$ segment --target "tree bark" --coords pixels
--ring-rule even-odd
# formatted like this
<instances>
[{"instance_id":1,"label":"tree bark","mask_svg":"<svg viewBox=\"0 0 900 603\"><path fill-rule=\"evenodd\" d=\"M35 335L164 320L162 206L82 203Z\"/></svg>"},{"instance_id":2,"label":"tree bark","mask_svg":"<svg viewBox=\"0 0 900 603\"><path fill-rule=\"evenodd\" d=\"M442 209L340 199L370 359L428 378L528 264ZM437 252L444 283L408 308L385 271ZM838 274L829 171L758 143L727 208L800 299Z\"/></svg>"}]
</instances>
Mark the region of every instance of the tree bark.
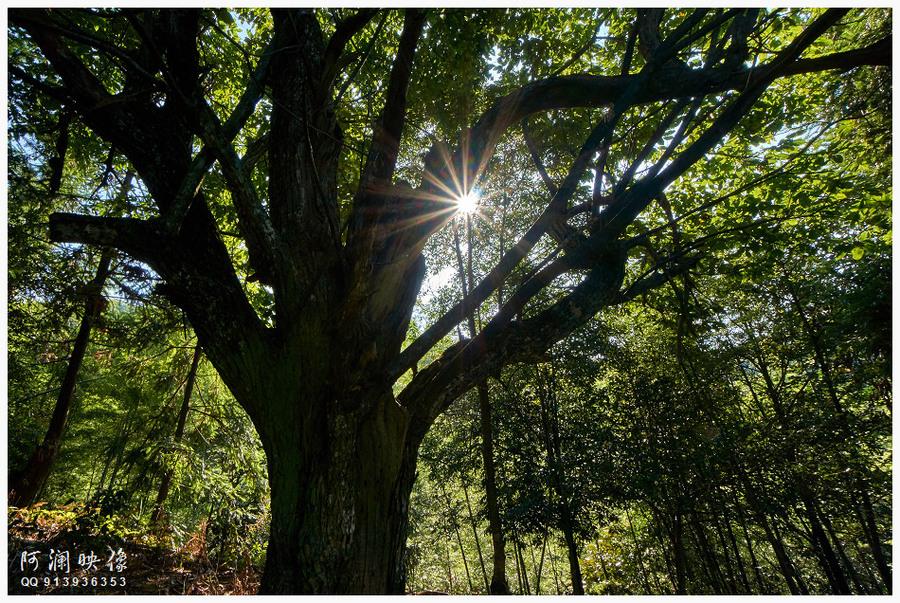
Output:
<instances>
[{"instance_id":1,"label":"tree bark","mask_svg":"<svg viewBox=\"0 0 900 603\"><path fill-rule=\"evenodd\" d=\"M409 417L388 392L383 392L374 402L349 413L322 413L305 422L313 424L303 433L284 421L277 438L264 437L271 490L271 527L268 551L260 588L261 594L344 594L385 593L402 594L406 576L404 553L409 499L415 476L415 466L420 438L408 433ZM319 407L335 406L324 402Z\"/></svg>"},{"instance_id":2,"label":"tree bark","mask_svg":"<svg viewBox=\"0 0 900 603\"><path fill-rule=\"evenodd\" d=\"M550 472L550 486L555 495L560 527L563 533L570 570L573 594L583 596L584 590L577 545L574 530L575 522L565 481L558 425L558 410L553 400L555 383L550 375L550 381L546 387L541 387L540 399L541 433Z\"/></svg>"},{"instance_id":3,"label":"tree bark","mask_svg":"<svg viewBox=\"0 0 900 603\"><path fill-rule=\"evenodd\" d=\"M851 581L858 594L871 594L863 584L855 567L846 552L837 534L829 517L819 509L822 522L828 535L831 539L843 565L845 567Z\"/></svg>"},{"instance_id":4,"label":"tree bark","mask_svg":"<svg viewBox=\"0 0 900 603\"><path fill-rule=\"evenodd\" d=\"M793 583L798 591L792 593L806 595L810 594L808 587L798 571L796 566L790 558L788 554L781 534L775 521L770 525L766 517L762 517L763 524L770 538L770 542L779 557L779 561L785 563L782 567L785 572L785 576L788 580L789 588Z\"/></svg>"},{"instance_id":5,"label":"tree bark","mask_svg":"<svg viewBox=\"0 0 900 603\"><path fill-rule=\"evenodd\" d=\"M726 516L724 519L725 526L737 565L741 582L747 594L752 594L752 589L746 572L745 565L743 561L733 529L730 517Z\"/></svg>"},{"instance_id":6,"label":"tree bark","mask_svg":"<svg viewBox=\"0 0 900 603\"><path fill-rule=\"evenodd\" d=\"M224 126L207 106L198 43L202 18L199 10L175 10L141 16L162 21L164 33L140 48L166 57L166 65L123 62L125 89L114 95L63 39L50 11L12 10L11 22L25 29L61 80L75 110L92 131L118 148L134 166L158 207L160 221L57 214L51 219L51 237L58 241L115 246L151 266L164 282L164 293L187 314L209 359L252 420L265 449L271 490L272 529L261 589L265 593L402 593L405 575L403 549L418 446L435 417L461 395L510 362L533 358L619 298L626 253L617 242L630 223L661 191L711 150L742 119L772 80L792 73L890 62L889 40L864 49L800 61L798 56L845 13L831 9L817 19L771 61L753 69L662 70L618 77L576 76L547 79L510 92L479 118L452 161L468 153L471 166L483 166L507 127L540 110L613 104L623 110L640 103L742 90L709 127L658 175L635 184L622 197L622 210L593 228L588 242L521 287L490 322L470 342L452 347L430 366L418 371L415 363L465 316L462 309L400 352L424 269L421 251L434 230L447 220L433 205L391 197L392 178L406 114L406 91L424 19L422 11L408 10L378 120L344 242L337 188L342 139L331 91L335 60L360 20L343 23L334 44L327 44L313 10L273 10L270 94L268 198L265 204L236 166L239 160L232 144L262 93L262 82L254 78ZM272 288L276 326L264 325L250 303L199 186L214 157L222 168L255 276ZM533 228L518 252L512 252L462 306L470 314L509 276L550 225L549 217ZM526 320L512 320L553 277L586 266L587 274L571 293ZM135 90L145 70L182 94L166 94L163 102ZM553 210L566 205L595 149L586 143L585 157L570 169L566 195L554 195ZM391 393L393 381L411 367L417 374L396 401ZM412 228L390 228L418 216L407 207L426 208L434 217ZM704 15L689 14L683 34ZM192 153L197 135L205 151ZM674 53L676 40L661 42Z\"/></svg>"},{"instance_id":7,"label":"tree bark","mask_svg":"<svg viewBox=\"0 0 900 603\"><path fill-rule=\"evenodd\" d=\"M92 328L102 312L105 300L101 294L109 273L110 266L114 253L112 249L106 248L103 252L94 279L88 284L85 309L60 388L48 428L42 442L32 454L22 473L11 480L10 505L15 506L26 506L32 503L43 487L51 471L59 450L69 414L73 403L78 375L88 346Z\"/></svg>"},{"instance_id":8,"label":"tree bark","mask_svg":"<svg viewBox=\"0 0 900 603\"><path fill-rule=\"evenodd\" d=\"M480 414L480 430L482 442L481 451L485 475L484 482L489 526L492 542L492 575L490 587L490 593L496 595L510 594L506 576L506 565L505 544L500 517L496 480L496 472L493 454L493 433L492 418L487 383L482 381L477 386Z\"/></svg>"}]
</instances>

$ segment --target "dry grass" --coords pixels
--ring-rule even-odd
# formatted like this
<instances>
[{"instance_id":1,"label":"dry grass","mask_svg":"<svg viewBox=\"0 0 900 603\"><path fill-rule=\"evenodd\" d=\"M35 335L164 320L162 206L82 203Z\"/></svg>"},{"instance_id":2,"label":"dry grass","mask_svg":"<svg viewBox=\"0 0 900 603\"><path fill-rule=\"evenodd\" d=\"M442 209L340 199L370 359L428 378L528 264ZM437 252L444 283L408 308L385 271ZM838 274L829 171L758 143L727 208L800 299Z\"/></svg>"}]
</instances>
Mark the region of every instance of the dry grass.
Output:
<instances>
[{"instance_id":1,"label":"dry grass","mask_svg":"<svg viewBox=\"0 0 900 603\"><path fill-rule=\"evenodd\" d=\"M8 576L10 594L256 594L259 584L259 571L247 562L240 568L215 565L208 557L203 526L178 550L162 545L169 539L160 534L113 533L98 526L92 510L80 505L70 505L50 510L39 504L26 509L10 508L8 537L9 557ZM70 572L47 573L47 557L51 549L70 551ZM67 586L63 584L65 576L70 584L73 577L92 579L104 576L108 579L114 576L125 578L125 586ZM127 554L127 567L122 573L110 572L104 565L110 548L121 549ZM41 562L38 572L22 571L20 564L22 551L39 551ZM86 574L77 564L78 554L93 551L101 560L99 568ZM22 576L36 576L39 580L38 588L22 586ZM49 585L44 585L44 577L49 578Z\"/></svg>"}]
</instances>

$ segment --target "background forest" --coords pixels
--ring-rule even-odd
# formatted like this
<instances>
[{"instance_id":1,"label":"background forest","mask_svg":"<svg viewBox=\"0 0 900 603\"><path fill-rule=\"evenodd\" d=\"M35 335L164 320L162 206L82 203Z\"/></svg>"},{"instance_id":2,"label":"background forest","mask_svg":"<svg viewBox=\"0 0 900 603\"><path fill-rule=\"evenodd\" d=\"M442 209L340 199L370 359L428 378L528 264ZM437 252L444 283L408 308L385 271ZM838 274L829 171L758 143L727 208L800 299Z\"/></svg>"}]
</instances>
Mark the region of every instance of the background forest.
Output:
<instances>
[{"instance_id":1,"label":"background forest","mask_svg":"<svg viewBox=\"0 0 900 603\"><path fill-rule=\"evenodd\" d=\"M499 562L512 593L888 594L892 572L891 189L891 69L864 65L848 71L813 73L776 81L736 128L632 226L631 235L645 240L625 265L629 281L650 274L672 248L691 260L658 287L625 290L625 298L549 349L538 363L506 365L440 415L422 442L410 508L408 591L488 593ZM112 544L129 552L132 582L123 592L254 593L265 558L270 516L266 456L252 423L205 356L185 314L169 300L151 267L111 248L49 242L47 224L53 211L144 218L154 215L149 192L121 151L98 137L54 93L53 75L30 38L16 25L9 30L8 201L8 470L10 487L37 466L40 484L28 497L9 500L9 591L22 592L17 555L25 549ZM511 88L540 77L588 71L618 73L626 46L635 47L635 11L606 9L431 10L409 87L410 114L396 169L398 180L420 181L423 154L434 141L453 137ZM467 294L541 211L601 109L541 113L503 137L471 202L430 239L424 250L428 271L410 323L406 345ZM336 87L344 144L337 194L352 196L403 24L402 10L378 12L349 43L350 61ZM268 9L203 10L199 49L211 102L230 108L273 28ZM219 164L214 165L202 186L250 303L264 321L274 314L271 291L253 277ZM606 161L611 178L621 178L670 105L649 102L624 115ZM515 287L531 278L558 249L545 238L513 272L506 287L441 340L427 359L479 332ZM92 54L96 41L124 37L114 9L71 9L55 16L89 38L73 43L111 83L118 74L108 54ZM891 32L890 10L852 11L816 44L818 55L872 44ZM750 55L760 58L794 37L821 11L760 11ZM541 292L534 303L548 305L576 282L562 277ZM350 9L322 9L316 13L324 31L332 31ZM576 198L591 199L595 173L579 182ZM716 111L722 99L708 96L694 114ZM644 154L643 171L664 152L657 147ZM267 127L260 114L252 115L249 130ZM397 393L412 378L408 372L394 386ZM268 176L250 169L262 189ZM453 39L452 53L436 41Z\"/></svg>"}]
</instances>

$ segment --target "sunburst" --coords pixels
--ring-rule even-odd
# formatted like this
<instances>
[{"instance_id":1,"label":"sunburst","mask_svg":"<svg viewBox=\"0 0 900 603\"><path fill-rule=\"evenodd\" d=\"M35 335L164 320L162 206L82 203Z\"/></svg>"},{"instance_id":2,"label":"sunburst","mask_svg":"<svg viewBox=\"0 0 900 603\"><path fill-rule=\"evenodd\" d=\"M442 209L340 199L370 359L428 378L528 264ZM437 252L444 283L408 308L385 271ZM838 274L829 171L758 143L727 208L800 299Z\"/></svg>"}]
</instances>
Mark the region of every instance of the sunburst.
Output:
<instances>
[{"instance_id":1,"label":"sunburst","mask_svg":"<svg viewBox=\"0 0 900 603\"><path fill-rule=\"evenodd\" d=\"M456 197L455 200L457 212L464 215L470 215L478 211L479 197L478 193L474 189L466 193Z\"/></svg>"}]
</instances>

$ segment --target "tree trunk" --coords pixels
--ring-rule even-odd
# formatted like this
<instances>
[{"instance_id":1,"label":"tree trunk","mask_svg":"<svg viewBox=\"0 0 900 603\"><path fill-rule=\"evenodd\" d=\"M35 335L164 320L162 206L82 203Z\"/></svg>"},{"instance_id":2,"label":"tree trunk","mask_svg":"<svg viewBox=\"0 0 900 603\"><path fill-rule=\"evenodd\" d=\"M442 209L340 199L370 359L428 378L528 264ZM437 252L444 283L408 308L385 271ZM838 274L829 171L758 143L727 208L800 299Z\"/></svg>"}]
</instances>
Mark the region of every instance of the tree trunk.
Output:
<instances>
[{"instance_id":1,"label":"tree trunk","mask_svg":"<svg viewBox=\"0 0 900 603\"><path fill-rule=\"evenodd\" d=\"M414 479L420 436L406 432L409 422L407 414L394 400L389 391L370 403L364 403L355 411L326 413L291 422L279 420L281 430L261 430L278 438L262 437L266 449L271 493L271 527L266 561L260 587L261 594L402 594L405 584L406 572L404 554L409 501ZM324 403L320 405L292 405L288 410L335 407ZM291 425L307 425L306 430L291 429Z\"/></svg>"},{"instance_id":2,"label":"tree trunk","mask_svg":"<svg viewBox=\"0 0 900 603\"><path fill-rule=\"evenodd\" d=\"M686 594L686 559L683 538L683 516L680 511L676 511L673 521L673 527L672 534L676 584L676 594L682 595Z\"/></svg>"},{"instance_id":3,"label":"tree trunk","mask_svg":"<svg viewBox=\"0 0 900 603\"><path fill-rule=\"evenodd\" d=\"M806 312L793 283L787 276L785 269L785 280L792 302L800 317L805 332L812 346L816 365L820 372L828 394L833 410L846 439L850 439L855 436L848 420L848 415L840 401L829 364L826 358L820 329L816 326ZM866 514L862 526L876 562L879 573L888 593L892 593L892 580L891 571L884 556L873 513L868 489L859 475L855 475L854 484L848 486L852 491L857 490L862 494Z\"/></svg>"},{"instance_id":4,"label":"tree trunk","mask_svg":"<svg viewBox=\"0 0 900 603\"><path fill-rule=\"evenodd\" d=\"M565 539L572 583L573 595L585 595L584 590L577 545L570 522L566 521L563 526L564 539Z\"/></svg>"},{"instance_id":5,"label":"tree trunk","mask_svg":"<svg viewBox=\"0 0 900 603\"><path fill-rule=\"evenodd\" d=\"M861 487L860 490L862 497L862 505L855 505L857 509L862 508L858 512L861 517L860 522L872 553L876 562L876 566L884 586L890 595L892 592L892 574L890 566L884 554L871 500L867 488Z\"/></svg>"},{"instance_id":6,"label":"tree trunk","mask_svg":"<svg viewBox=\"0 0 900 603\"><path fill-rule=\"evenodd\" d=\"M645 594L651 594L652 591L643 562L642 546L640 544L629 513L627 507L625 509L625 514L629 527L635 549L635 555L638 565L639 575L644 584Z\"/></svg>"},{"instance_id":7,"label":"tree trunk","mask_svg":"<svg viewBox=\"0 0 900 603\"><path fill-rule=\"evenodd\" d=\"M735 594L725 577L718 560L714 547L710 545L706 532L697 515L696 511L692 511L691 514L693 523L693 527L696 534L702 555L705 557L709 566L711 575L719 590L718 594Z\"/></svg>"},{"instance_id":8,"label":"tree trunk","mask_svg":"<svg viewBox=\"0 0 900 603\"><path fill-rule=\"evenodd\" d=\"M176 446L180 443L184 432L191 396L196 375L202 353L199 343L195 348L192 361L185 384L182 404L178 416L174 438L174 442ZM151 518L151 523L156 523L162 518L165 501L168 495L174 468L170 466L166 471L161 482Z\"/></svg>"},{"instance_id":9,"label":"tree trunk","mask_svg":"<svg viewBox=\"0 0 900 603\"><path fill-rule=\"evenodd\" d=\"M759 594L769 594L761 573L761 568L755 553L751 537L748 529L746 517L743 507L741 506L735 493L732 494L733 498L738 514L744 538L748 551L753 569L756 583L759 589Z\"/></svg>"},{"instance_id":10,"label":"tree trunk","mask_svg":"<svg viewBox=\"0 0 900 603\"><path fill-rule=\"evenodd\" d=\"M448 514L448 518L451 523L455 533L462 558L470 594L474 591L466 556L457 519L452 504L451 498L447 493L443 484L441 484L441 492L446 502Z\"/></svg>"},{"instance_id":11,"label":"tree trunk","mask_svg":"<svg viewBox=\"0 0 900 603\"><path fill-rule=\"evenodd\" d=\"M558 595L562 594L559 580L559 576L556 568L555 559L553 552L552 545L549 550L550 559L551 563L551 569L554 577L554 581L556 589L556 594Z\"/></svg>"},{"instance_id":12,"label":"tree trunk","mask_svg":"<svg viewBox=\"0 0 900 603\"><path fill-rule=\"evenodd\" d=\"M466 502L467 512L474 538L485 587L485 593L490 593L490 583L487 574L481 546L476 523L472 510L465 480L462 481L462 486Z\"/></svg>"},{"instance_id":13,"label":"tree trunk","mask_svg":"<svg viewBox=\"0 0 900 603\"><path fill-rule=\"evenodd\" d=\"M837 534L829 517L819 509L820 517L828 535L831 539L842 563L852 583L858 594L871 594L863 584L855 567L846 552Z\"/></svg>"},{"instance_id":14,"label":"tree trunk","mask_svg":"<svg viewBox=\"0 0 900 603\"><path fill-rule=\"evenodd\" d=\"M846 577L839 563L832 546L824 530L814 503L809 496L802 495L807 518L810 524L814 546L822 568L827 578L833 594L851 594Z\"/></svg>"},{"instance_id":15,"label":"tree trunk","mask_svg":"<svg viewBox=\"0 0 900 603\"><path fill-rule=\"evenodd\" d=\"M558 425L558 411L552 391L554 384L552 380L546 388L542 386L540 396L541 434L550 473L550 486L555 495L560 525L566 546L572 584L573 594L583 596L584 590L577 545L574 532L575 522L565 481Z\"/></svg>"},{"instance_id":16,"label":"tree trunk","mask_svg":"<svg viewBox=\"0 0 900 603\"><path fill-rule=\"evenodd\" d=\"M789 576L793 580L788 582L789 586L795 583L795 587L799 591L792 594L801 594L806 595L810 594L808 587L797 569L797 567L789 557L776 521L772 521L771 529L767 520L764 515L762 519L768 535L770 535L772 545L775 549L780 561L783 559L788 573L785 574L786 580Z\"/></svg>"},{"instance_id":17,"label":"tree trunk","mask_svg":"<svg viewBox=\"0 0 900 603\"><path fill-rule=\"evenodd\" d=\"M489 529L491 535L493 552L492 575L490 587L490 593L496 595L510 594L506 576L506 561L504 537L500 520L499 506L496 483L496 473L493 455L493 438L492 417L486 382L482 382L477 385L480 410L480 427L482 443L481 449L485 475L484 479Z\"/></svg>"},{"instance_id":18,"label":"tree trunk","mask_svg":"<svg viewBox=\"0 0 900 603\"><path fill-rule=\"evenodd\" d=\"M713 521L716 534L720 544L725 562L725 568L727 571L727 578L726 583L731 594L738 594L737 581L735 576L734 567L726 540L718 518L714 518Z\"/></svg>"},{"instance_id":19,"label":"tree trunk","mask_svg":"<svg viewBox=\"0 0 900 603\"><path fill-rule=\"evenodd\" d=\"M542 537L542 545L541 552L536 572L536 576L535 595L541 595L541 583L542 571L544 563L547 545L547 537L545 533ZM603 564L602 558L600 558L598 548L598 557ZM605 566L604 571L605 573Z\"/></svg>"},{"instance_id":20,"label":"tree trunk","mask_svg":"<svg viewBox=\"0 0 900 603\"><path fill-rule=\"evenodd\" d=\"M745 567L734 532L731 519L729 517L725 517L725 526L738 568L741 582L747 594L752 594L752 588L749 581Z\"/></svg>"},{"instance_id":21,"label":"tree trunk","mask_svg":"<svg viewBox=\"0 0 900 603\"><path fill-rule=\"evenodd\" d=\"M488 521L488 527L492 541L492 575L489 594L500 595L510 594L506 576L506 561L504 537L500 518L494 457L492 411L490 403L488 384L485 379L476 385L479 404L481 444L481 450L484 472L484 482ZM468 243L467 256L467 269L464 269L457 224L454 224L453 234L461 288L465 298L474 284L474 276L472 270L472 237L471 218L466 215L466 226ZM475 338L478 331L473 309L467 316L470 337Z\"/></svg>"},{"instance_id":22,"label":"tree trunk","mask_svg":"<svg viewBox=\"0 0 900 603\"><path fill-rule=\"evenodd\" d=\"M531 595L527 569L522 551L522 545L518 540L514 540L514 552L517 562L517 572L520 584L521 594Z\"/></svg>"},{"instance_id":23,"label":"tree trunk","mask_svg":"<svg viewBox=\"0 0 900 603\"><path fill-rule=\"evenodd\" d=\"M78 375L88 346L92 328L102 311L105 301L102 294L114 253L112 249L108 248L103 251L94 279L87 286L88 295L85 304L85 311L72 350L49 425L42 442L32 454L22 473L12 479L10 502L11 506L26 506L32 503L43 487L49 475L58 453L70 410L73 402Z\"/></svg>"}]
</instances>

